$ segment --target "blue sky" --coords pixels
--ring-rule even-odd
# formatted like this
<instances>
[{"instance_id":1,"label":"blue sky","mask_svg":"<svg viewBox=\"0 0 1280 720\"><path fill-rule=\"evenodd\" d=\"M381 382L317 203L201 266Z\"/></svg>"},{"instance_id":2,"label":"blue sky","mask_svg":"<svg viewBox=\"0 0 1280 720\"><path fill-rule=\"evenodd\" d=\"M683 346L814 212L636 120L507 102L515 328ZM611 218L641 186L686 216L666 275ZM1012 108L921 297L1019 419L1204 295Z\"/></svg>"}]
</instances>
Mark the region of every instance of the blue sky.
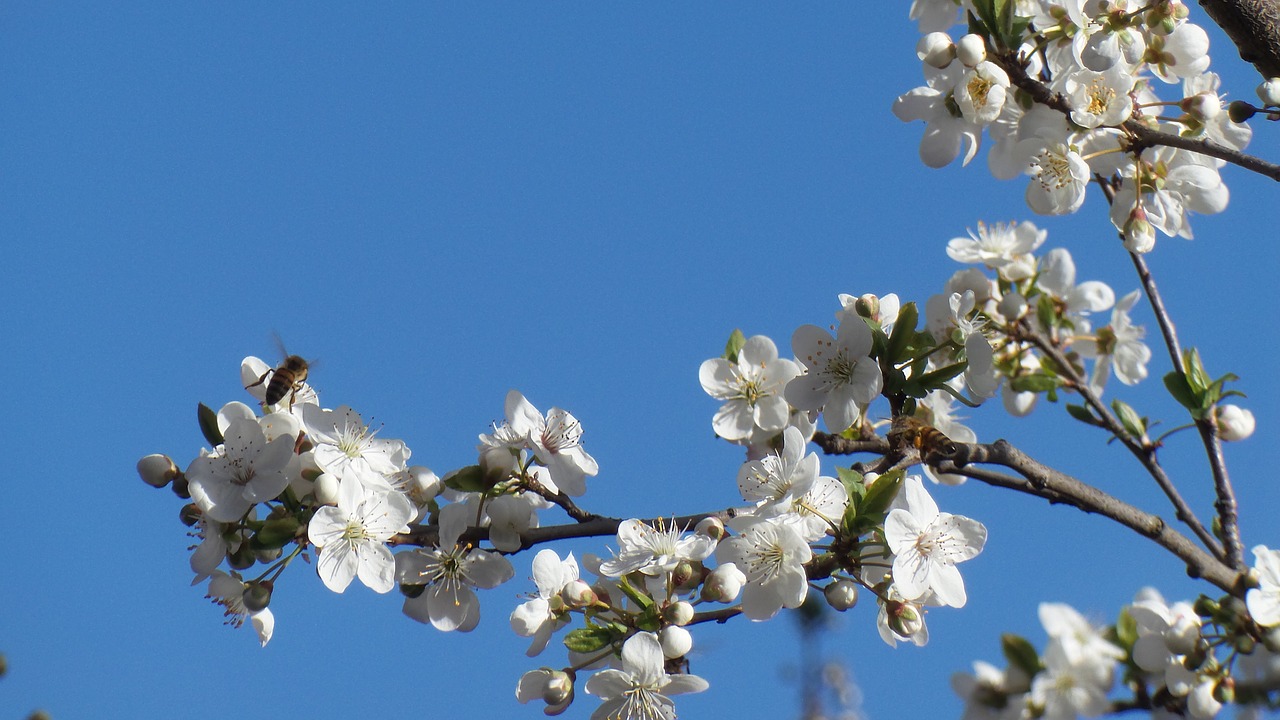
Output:
<instances>
[{"instance_id":1,"label":"blue sky","mask_svg":"<svg viewBox=\"0 0 1280 720\"><path fill-rule=\"evenodd\" d=\"M753 2L688 7L593 3L453 5L399 3L356 9L319 4L63 3L0 7L0 220L6 422L0 441L7 472L0 499L10 549L1 555L0 645L11 671L0 683L0 715L18 718L38 706L70 718L345 716L537 717L540 709L516 705L513 688L523 670L562 661L554 648L532 661L506 623L517 594L530 590L528 556L516 558L516 581L483 595L484 621L472 635L444 635L401 616L399 599L355 587L335 596L303 566L292 567L275 593L276 639L263 651L248 632L231 631L188 579L186 537L174 495L146 488L133 473L138 456L166 451L184 465L201 447L194 406L245 399L237 371L245 354L274 358L273 330L296 352L319 360L312 377L325 405L350 404L413 448L413 460L441 472L474 462L476 435L500 418L507 389L520 388L536 406L571 409L602 469L584 503L600 514L652 516L732 506L740 452L712 437L713 402L698 387L698 363L719 354L731 329L772 336L785 351L795 326L830 323L838 293L893 292L923 303L957 269L942 249L978 221L1027 219L1022 182L996 183L982 164L929 171L916 158L921 126L898 123L888 111L894 97L922 83L906 8L865 13L854 3L786 7ZM973 484L934 492L942 509L983 520L991 534L985 553L964 567L970 605L931 612L929 647L889 649L877 638L871 602L838 617L823 650L855 674L870 718L960 716L946 679L976 658L999 661L998 633L1016 631L1041 641L1035 604L1062 600L1103 621L1147 583L1178 599L1202 590L1152 545L1099 519ZM1256 439L1227 449L1242 503L1246 545L1277 542L1271 510L1280 497L1264 453L1276 419L1273 185L1228 168L1229 213L1195 220L1196 241L1163 238L1150 260L1187 344L1201 346L1211 373L1237 372L1261 427ZM682 716L795 717L795 624L783 619L697 629L693 668L713 689L679 700ZM1124 453L1047 405L1018 422L989 407L971 413L980 439L1009 438L1032 454L1167 517L1156 491ZM1122 295L1138 285L1095 196L1076 217L1038 220L1052 245L1071 248L1083 279L1105 279ZM1167 448L1168 467L1198 510L1210 512L1203 462L1186 434ZM1215 30L1211 51L1233 97L1251 98L1256 79ZM1155 381L1122 396L1169 427L1181 421ZM1258 123L1252 151L1275 159L1275 128ZM566 716L586 718L595 703L585 699ZM610 540L573 546L604 553ZM1158 352L1153 378L1169 369Z\"/></svg>"}]
</instances>

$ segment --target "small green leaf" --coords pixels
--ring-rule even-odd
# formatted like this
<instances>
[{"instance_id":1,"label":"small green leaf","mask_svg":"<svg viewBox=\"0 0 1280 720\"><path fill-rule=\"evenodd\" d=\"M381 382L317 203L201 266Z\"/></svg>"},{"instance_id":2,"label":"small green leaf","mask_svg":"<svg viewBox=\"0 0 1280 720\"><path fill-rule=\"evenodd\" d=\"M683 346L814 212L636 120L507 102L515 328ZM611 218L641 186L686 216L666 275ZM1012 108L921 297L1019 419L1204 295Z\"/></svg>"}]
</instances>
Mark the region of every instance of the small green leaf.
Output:
<instances>
[{"instance_id":1,"label":"small green leaf","mask_svg":"<svg viewBox=\"0 0 1280 720\"><path fill-rule=\"evenodd\" d=\"M295 538L301 525L297 519L292 516L270 519L262 523L262 527L255 533L251 541L255 549L273 549L283 547Z\"/></svg>"},{"instance_id":2,"label":"small green leaf","mask_svg":"<svg viewBox=\"0 0 1280 720\"><path fill-rule=\"evenodd\" d=\"M446 487L463 492L484 492L489 489L484 472L479 465L469 465L445 476L442 481Z\"/></svg>"},{"instance_id":3,"label":"small green leaf","mask_svg":"<svg viewBox=\"0 0 1280 720\"><path fill-rule=\"evenodd\" d=\"M1200 407L1200 395L1194 392L1188 383L1186 377L1176 371L1172 371L1163 376L1164 383L1173 398L1181 405L1194 413L1198 412Z\"/></svg>"},{"instance_id":4,"label":"small green leaf","mask_svg":"<svg viewBox=\"0 0 1280 720\"><path fill-rule=\"evenodd\" d=\"M1066 408L1069 414L1075 419L1093 426L1100 427L1103 425L1101 421L1093 415L1089 408L1082 405L1067 404Z\"/></svg>"},{"instance_id":5,"label":"small green leaf","mask_svg":"<svg viewBox=\"0 0 1280 720\"><path fill-rule=\"evenodd\" d=\"M1137 623L1127 610L1122 610L1115 628L1116 639L1124 649L1131 650L1138 639Z\"/></svg>"},{"instance_id":6,"label":"small green leaf","mask_svg":"<svg viewBox=\"0 0 1280 720\"><path fill-rule=\"evenodd\" d=\"M914 302L909 302L903 305L900 309L887 345L886 357L895 364L907 359L907 350L911 341L914 337L918 319L918 308Z\"/></svg>"},{"instance_id":7,"label":"small green leaf","mask_svg":"<svg viewBox=\"0 0 1280 720\"><path fill-rule=\"evenodd\" d=\"M1146 437L1146 422L1133 408L1119 399L1115 399L1112 403L1112 407L1121 423L1129 435L1136 439L1141 439Z\"/></svg>"},{"instance_id":8,"label":"small green leaf","mask_svg":"<svg viewBox=\"0 0 1280 720\"><path fill-rule=\"evenodd\" d=\"M730 363L736 363L738 359L738 354L744 346L746 338L740 329L735 329L731 334L725 346L724 356Z\"/></svg>"},{"instance_id":9,"label":"small green leaf","mask_svg":"<svg viewBox=\"0 0 1280 720\"><path fill-rule=\"evenodd\" d=\"M564 644L569 650L580 653L592 653L600 650L610 644L614 638L614 633L605 627L597 626L590 626L569 631L564 640Z\"/></svg>"},{"instance_id":10,"label":"small green leaf","mask_svg":"<svg viewBox=\"0 0 1280 720\"><path fill-rule=\"evenodd\" d=\"M859 514L863 517L878 517L885 514L901 488L905 472L901 470L897 470L878 477L868 488L859 509Z\"/></svg>"},{"instance_id":11,"label":"small green leaf","mask_svg":"<svg viewBox=\"0 0 1280 720\"><path fill-rule=\"evenodd\" d=\"M1001 635L1001 644L1003 653L1011 666L1015 667L1023 671L1027 677L1034 677L1043 667L1037 652L1033 645L1023 637L1009 633Z\"/></svg>"},{"instance_id":12,"label":"small green leaf","mask_svg":"<svg viewBox=\"0 0 1280 720\"><path fill-rule=\"evenodd\" d=\"M1211 382L1198 353L1194 347L1184 351L1184 363L1186 370L1188 384L1198 397L1210 387Z\"/></svg>"},{"instance_id":13,"label":"small green leaf","mask_svg":"<svg viewBox=\"0 0 1280 720\"><path fill-rule=\"evenodd\" d=\"M619 585L624 594L644 610L650 609L654 604L654 600L647 594L634 587L625 577L620 578Z\"/></svg>"},{"instance_id":14,"label":"small green leaf","mask_svg":"<svg viewBox=\"0 0 1280 720\"><path fill-rule=\"evenodd\" d=\"M200 429L205 439L211 446L215 447L223 443L224 439L222 434L218 427L217 416L216 412L202 403L198 403L198 421Z\"/></svg>"},{"instance_id":15,"label":"small green leaf","mask_svg":"<svg viewBox=\"0 0 1280 720\"><path fill-rule=\"evenodd\" d=\"M918 381L921 386L928 390L937 389L948 381L962 373L967 367L967 360L962 362L954 363L924 374L919 377Z\"/></svg>"},{"instance_id":16,"label":"small green leaf","mask_svg":"<svg viewBox=\"0 0 1280 720\"><path fill-rule=\"evenodd\" d=\"M852 502L856 503L866 495L867 488L862 474L850 468L840 467L836 468L838 478L846 490Z\"/></svg>"},{"instance_id":17,"label":"small green leaf","mask_svg":"<svg viewBox=\"0 0 1280 720\"><path fill-rule=\"evenodd\" d=\"M1052 298L1043 294L1039 296L1036 308L1037 318L1041 326L1047 328L1052 328L1057 326L1059 320L1057 310Z\"/></svg>"},{"instance_id":18,"label":"small green leaf","mask_svg":"<svg viewBox=\"0 0 1280 720\"><path fill-rule=\"evenodd\" d=\"M1037 373L1033 374L1021 375L1012 379L1010 383L1012 389L1018 392L1031 392L1035 393L1052 391L1058 387L1062 382L1055 376Z\"/></svg>"}]
</instances>

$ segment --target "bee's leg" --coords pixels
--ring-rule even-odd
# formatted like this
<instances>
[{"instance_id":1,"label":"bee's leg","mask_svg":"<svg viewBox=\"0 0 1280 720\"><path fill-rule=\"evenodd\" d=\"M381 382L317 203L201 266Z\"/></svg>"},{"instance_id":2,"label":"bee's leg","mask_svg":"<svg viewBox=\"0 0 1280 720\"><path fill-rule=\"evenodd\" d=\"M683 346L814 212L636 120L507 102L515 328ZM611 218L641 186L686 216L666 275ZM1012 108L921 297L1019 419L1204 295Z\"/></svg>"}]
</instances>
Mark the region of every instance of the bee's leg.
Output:
<instances>
[{"instance_id":1,"label":"bee's leg","mask_svg":"<svg viewBox=\"0 0 1280 720\"><path fill-rule=\"evenodd\" d=\"M244 387L245 389L249 389L263 384L266 380L272 373L274 369L269 369L261 375L257 381L252 384Z\"/></svg>"}]
</instances>

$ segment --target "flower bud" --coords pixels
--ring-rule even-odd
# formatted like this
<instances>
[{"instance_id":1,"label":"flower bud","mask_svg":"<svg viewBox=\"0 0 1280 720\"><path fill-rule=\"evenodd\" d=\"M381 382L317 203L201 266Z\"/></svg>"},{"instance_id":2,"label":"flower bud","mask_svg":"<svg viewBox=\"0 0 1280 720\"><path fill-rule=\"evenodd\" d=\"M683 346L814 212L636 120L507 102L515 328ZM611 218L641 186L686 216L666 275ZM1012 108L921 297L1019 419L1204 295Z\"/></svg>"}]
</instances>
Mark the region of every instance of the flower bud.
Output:
<instances>
[{"instance_id":1,"label":"flower bud","mask_svg":"<svg viewBox=\"0 0 1280 720\"><path fill-rule=\"evenodd\" d=\"M571 698L573 690L573 681L568 674L563 671L557 670L550 673L542 693L542 699L549 706L561 705Z\"/></svg>"},{"instance_id":2,"label":"flower bud","mask_svg":"<svg viewBox=\"0 0 1280 720\"><path fill-rule=\"evenodd\" d=\"M188 503L181 508L180 513L180 522L187 527L192 527L196 525L203 515L194 503Z\"/></svg>"},{"instance_id":3,"label":"flower bud","mask_svg":"<svg viewBox=\"0 0 1280 720\"><path fill-rule=\"evenodd\" d=\"M589 584L583 580L577 579L568 583L560 590L559 597L571 608L579 609L593 605L597 602L597 595Z\"/></svg>"},{"instance_id":4,"label":"flower bud","mask_svg":"<svg viewBox=\"0 0 1280 720\"><path fill-rule=\"evenodd\" d=\"M184 474L180 474L173 479L170 485L171 490L180 498L185 500L190 499L190 495L187 478Z\"/></svg>"},{"instance_id":5,"label":"flower bud","mask_svg":"<svg viewBox=\"0 0 1280 720\"><path fill-rule=\"evenodd\" d=\"M323 473L316 478L314 486L314 494L317 503L323 505L336 505L338 500L339 482L338 477L330 473Z\"/></svg>"},{"instance_id":6,"label":"flower bud","mask_svg":"<svg viewBox=\"0 0 1280 720\"><path fill-rule=\"evenodd\" d=\"M691 622L695 614L694 608L689 602L681 600L667 606L663 611L663 619L671 625L679 626L683 626Z\"/></svg>"},{"instance_id":7,"label":"flower bud","mask_svg":"<svg viewBox=\"0 0 1280 720\"><path fill-rule=\"evenodd\" d=\"M272 596L272 584L268 581L245 583L244 593L242 597L242 601L246 609L252 613L260 612L268 607Z\"/></svg>"},{"instance_id":8,"label":"flower bud","mask_svg":"<svg viewBox=\"0 0 1280 720\"><path fill-rule=\"evenodd\" d=\"M1193 118L1203 124L1214 119L1220 115L1222 110L1222 102L1215 92L1202 92L1180 100L1179 106Z\"/></svg>"},{"instance_id":9,"label":"flower bud","mask_svg":"<svg viewBox=\"0 0 1280 720\"><path fill-rule=\"evenodd\" d=\"M1197 615L1204 618L1211 618L1216 616L1219 611L1219 604L1211 598L1202 595L1193 602L1193 608Z\"/></svg>"},{"instance_id":10,"label":"flower bud","mask_svg":"<svg viewBox=\"0 0 1280 720\"><path fill-rule=\"evenodd\" d=\"M574 679L572 674L561 670L553 670L546 667L526 672L520 679L516 691L517 700L523 704L538 698L547 704L543 714L550 715L557 715L563 712L572 702L574 695Z\"/></svg>"},{"instance_id":11,"label":"flower bud","mask_svg":"<svg viewBox=\"0 0 1280 720\"><path fill-rule=\"evenodd\" d=\"M423 505L440 494L443 488L440 478L431 470L423 466L414 465L407 469L408 479L406 490L408 495L416 504Z\"/></svg>"},{"instance_id":12,"label":"flower bud","mask_svg":"<svg viewBox=\"0 0 1280 720\"><path fill-rule=\"evenodd\" d=\"M693 530L697 534L702 535L718 541L725 536L725 530L723 522L718 518L713 516L709 516L699 521Z\"/></svg>"},{"instance_id":13,"label":"flower bud","mask_svg":"<svg viewBox=\"0 0 1280 720\"><path fill-rule=\"evenodd\" d=\"M1231 102L1228 106L1228 116L1233 123L1243 123L1253 117L1257 110L1248 103L1240 100L1236 100Z\"/></svg>"},{"instance_id":14,"label":"flower bud","mask_svg":"<svg viewBox=\"0 0 1280 720\"><path fill-rule=\"evenodd\" d=\"M664 656L669 659L674 659L683 657L689 653L694 645L691 633L683 627L677 626L666 626L657 634Z\"/></svg>"},{"instance_id":15,"label":"flower bud","mask_svg":"<svg viewBox=\"0 0 1280 720\"><path fill-rule=\"evenodd\" d=\"M267 564L271 563L280 558L282 554L282 548L277 547L275 548L255 549L254 554L258 563Z\"/></svg>"},{"instance_id":16,"label":"flower bud","mask_svg":"<svg viewBox=\"0 0 1280 720\"><path fill-rule=\"evenodd\" d=\"M1257 94L1264 106L1271 107L1280 106L1280 77L1274 77L1268 79L1257 87Z\"/></svg>"},{"instance_id":17,"label":"flower bud","mask_svg":"<svg viewBox=\"0 0 1280 720\"><path fill-rule=\"evenodd\" d=\"M1187 697L1187 711L1195 718L1207 719L1215 717L1222 708L1222 703L1213 696L1216 683L1211 679L1197 685Z\"/></svg>"},{"instance_id":18,"label":"flower bud","mask_svg":"<svg viewBox=\"0 0 1280 720\"><path fill-rule=\"evenodd\" d=\"M864 294L857 299L854 303L854 312L861 317L870 319L874 319L879 315L880 307L880 302L878 297L873 294Z\"/></svg>"},{"instance_id":19,"label":"flower bud","mask_svg":"<svg viewBox=\"0 0 1280 720\"><path fill-rule=\"evenodd\" d=\"M696 577L700 578L700 573L693 563L687 560L678 563L672 571L672 583L677 589L687 585Z\"/></svg>"},{"instance_id":20,"label":"flower bud","mask_svg":"<svg viewBox=\"0 0 1280 720\"><path fill-rule=\"evenodd\" d=\"M1253 434L1256 424L1253 414L1248 410L1232 404L1225 404L1217 407L1215 413L1219 437L1226 441L1238 441L1248 438Z\"/></svg>"},{"instance_id":21,"label":"flower bud","mask_svg":"<svg viewBox=\"0 0 1280 720\"><path fill-rule=\"evenodd\" d=\"M1007 294L1002 298L998 305L998 311L1005 318L1011 320L1016 320L1022 318L1028 311L1029 305L1025 297L1020 293L1014 291Z\"/></svg>"},{"instance_id":22,"label":"flower bud","mask_svg":"<svg viewBox=\"0 0 1280 720\"><path fill-rule=\"evenodd\" d=\"M837 580L828 584L824 589L824 596L827 602L833 609L842 612L852 608L856 605L859 593L857 584L848 580Z\"/></svg>"},{"instance_id":23,"label":"flower bud","mask_svg":"<svg viewBox=\"0 0 1280 720\"><path fill-rule=\"evenodd\" d=\"M179 475L179 471L171 458L162 454L151 454L140 459L137 464L137 470L142 480L153 487L160 488L165 486Z\"/></svg>"},{"instance_id":24,"label":"flower bud","mask_svg":"<svg viewBox=\"0 0 1280 720\"><path fill-rule=\"evenodd\" d=\"M243 570L252 567L256 562L256 557L253 550L248 542L242 542L239 546L233 550L229 550L227 554L227 563L232 569L239 570Z\"/></svg>"},{"instance_id":25,"label":"flower bud","mask_svg":"<svg viewBox=\"0 0 1280 720\"><path fill-rule=\"evenodd\" d=\"M917 56L924 63L939 69L946 68L956 56L956 48L949 35L943 32L932 32L925 35L917 44Z\"/></svg>"},{"instance_id":26,"label":"flower bud","mask_svg":"<svg viewBox=\"0 0 1280 720\"><path fill-rule=\"evenodd\" d=\"M972 68L983 62L988 58L984 39L978 34L968 34L956 41L956 57L966 66Z\"/></svg>"},{"instance_id":27,"label":"flower bud","mask_svg":"<svg viewBox=\"0 0 1280 720\"><path fill-rule=\"evenodd\" d=\"M402 595L408 598L416 598L421 596L426 590L426 585L418 584L411 584L403 583L398 586Z\"/></svg>"},{"instance_id":28,"label":"flower bud","mask_svg":"<svg viewBox=\"0 0 1280 720\"><path fill-rule=\"evenodd\" d=\"M1128 251L1139 254L1151 251L1154 247L1156 238L1154 228L1148 220L1144 209L1139 204L1131 212L1123 228L1124 246Z\"/></svg>"},{"instance_id":29,"label":"flower bud","mask_svg":"<svg viewBox=\"0 0 1280 720\"><path fill-rule=\"evenodd\" d=\"M702 599L709 601L727 603L735 602L746 581L746 575L732 563L725 563L715 568L705 579L702 590Z\"/></svg>"},{"instance_id":30,"label":"flower bud","mask_svg":"<svg viewBox=\"0 0 1280 720\"><path fill-rule=\"evenodd\" d=\"M1252 654L1256 648L1257 643L1250 635L1239 635L1234 638L1233 643L1235 650L1241 654L1246 655Z\"/></svg>"}]
</instances>

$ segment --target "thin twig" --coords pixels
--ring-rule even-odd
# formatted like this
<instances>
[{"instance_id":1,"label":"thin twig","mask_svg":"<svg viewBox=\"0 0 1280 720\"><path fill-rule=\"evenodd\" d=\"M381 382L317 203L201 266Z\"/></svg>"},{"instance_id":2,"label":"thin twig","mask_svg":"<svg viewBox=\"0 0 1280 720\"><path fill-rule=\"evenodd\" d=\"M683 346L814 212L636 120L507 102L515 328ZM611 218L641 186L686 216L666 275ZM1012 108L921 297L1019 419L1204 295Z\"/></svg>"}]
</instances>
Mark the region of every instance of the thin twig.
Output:
<instances>
[{"instance_id":1,"label":"thin twig","mask_svg":"<svg viewBox=\"0 0 1280 720\"><path fill-rule=\"evenodd\" d=\"M1095 393L1056 346L1026 322L1021 327L1022 335L1048 356L1073 385L1082 398L1097 415L1105 426L1147 470L1174 507L1177 519L1186 524L1211 553L1220 559L1226 559L1223 548L1201 522L1188 504L1178 491L1158 460L1154 444L1133 438L1107 406Z\"/></svg>"}]
</instances>

